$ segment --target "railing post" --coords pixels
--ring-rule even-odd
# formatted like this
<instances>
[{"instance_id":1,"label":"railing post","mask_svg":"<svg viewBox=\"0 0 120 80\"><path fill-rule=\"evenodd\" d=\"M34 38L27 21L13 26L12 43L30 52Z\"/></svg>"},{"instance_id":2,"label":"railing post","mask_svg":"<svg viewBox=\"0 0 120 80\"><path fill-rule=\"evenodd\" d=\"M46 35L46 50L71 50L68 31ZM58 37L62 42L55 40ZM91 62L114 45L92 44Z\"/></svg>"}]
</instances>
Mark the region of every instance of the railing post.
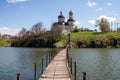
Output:
<instances>
[{"instance_id":1,"label":"railing post","mask_svg":"<svg viewBox=\"0 0 120 80\"><path fill-rule=\"evenodd\" d=\"M69 65L69 55L68 51L67 51L68 63Z\"/></svg>"},{"instance_id":2,"label":"railing post","mask_svg":"<svg viewBox=\"0 0 120 80\"><path fill-rule=\"evenodd\" d=\"M70 58L70 63L71 75L72 73L72 58Z\"/></svg>"},{"instance_id":3,"label":"railing post","mask_svg":"<svg viewBox=\"0 0 120 80\"><path fill-rule=\"evenodd\" d=\"M74 80L76 80L76 62L74 62Z\"/></svg>"},{"instance_id":4,"label":"railing post","mask_svg":"<svg viewBox=\"0 0 120 80\"><path fill-rule=\"evenodd\" d=\"M86 80L86 72L83 72L83 80Z\"/></svg>"},{"instance_id":5,"label":"railing post","mask_svg":"<svg viewBox=\"0 0 120 80\"><path fill-rule=\"evenodd\" d=\"M46 66L47 68L48 60L48 56L46 54Z\"/></svg>"},{"instance_id":6,"label":"railing post","mask_svg":"<svg viewBox=\"0 0 120 80\"><path fill-rule=\"evenodd\" d=\"M48 58L49 56L48 61L50 64L50 52Z\"/></svg>"},{"instance_id":7,"label":"railing post","mask_svg":"<svg viewBox=\"0 0 120 80\"><path fill-rule=\"evenodd\" d=\"M43 63L44 59L42 57L42 72L43 74L43 70L44 64Z\"/></svg>"},{"instance_id":8,"label":"railing post","mask_svg":"<svg viewBox=\"0 0 120 80\"><path fill-rule=\"evenodd\" d=\"M36 62L34 65L34 80L36 80Z\"/></svg>"},{"instance_id":9,"label":"railing post","mask_svg":"<svg viewBox=\"0 0 120 80\"><path fill-rule=\"evenodd\" d=\"M20 80L20 73L18 73L17 76L17 80Z\"/></svg>"}]
</instances>

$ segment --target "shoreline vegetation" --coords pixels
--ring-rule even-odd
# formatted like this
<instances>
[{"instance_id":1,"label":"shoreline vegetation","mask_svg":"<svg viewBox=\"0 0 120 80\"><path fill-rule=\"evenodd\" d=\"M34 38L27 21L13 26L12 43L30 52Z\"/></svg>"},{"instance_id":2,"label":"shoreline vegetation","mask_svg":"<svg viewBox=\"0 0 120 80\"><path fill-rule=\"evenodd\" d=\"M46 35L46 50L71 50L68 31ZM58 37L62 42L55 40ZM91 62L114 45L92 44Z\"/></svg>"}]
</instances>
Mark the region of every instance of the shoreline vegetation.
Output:
<instances>
[{"instance_id":1,"label":"shoreline vegetation","mask_svg":"<svg viewBox=\"0 0 120 80\"><path fill-rule=\"evenodd\" d=\"M108 33L98 32L84 31L82 32L71 32L71 47L76 48L120 48L120 32L106 32ZM67 36L63 36L60 38L59 39L54 37L54 39L52 36L52 38L49 36L50 37L46 36L42 36L44 37L35 38L31 38L19 40L12 41L10 40L0 40L0 46L4 46L19 47L29 47L44 48L51 48L62 47L66 47L67 41L68 40Z\"/></svg>"},{"instance_id":2,"label":"shoreline vegetation","mask_svg":"<svg viewBox=\"0 0 120 80\"><path fill-rule=\"evenodd\" d=\"M6 46L4 47L11 46L11 40L1 39L0 40L0 46Z\"/></svg>"},{"instance_id":3,"label":"shoreline vegetation","mask_svg":"<svg viewBox=\"0 0 120 80\"><path fill-rule=\"evenodd\" d=\"M71 35L71 46L74 48L120 48L120 32L106 32L108 33L104 32L96 32L84 31L82 32L72 32ZM60 40L57 44L62 43L66 42L65 41L65 39Z\"/></svg>"}]
</instances>

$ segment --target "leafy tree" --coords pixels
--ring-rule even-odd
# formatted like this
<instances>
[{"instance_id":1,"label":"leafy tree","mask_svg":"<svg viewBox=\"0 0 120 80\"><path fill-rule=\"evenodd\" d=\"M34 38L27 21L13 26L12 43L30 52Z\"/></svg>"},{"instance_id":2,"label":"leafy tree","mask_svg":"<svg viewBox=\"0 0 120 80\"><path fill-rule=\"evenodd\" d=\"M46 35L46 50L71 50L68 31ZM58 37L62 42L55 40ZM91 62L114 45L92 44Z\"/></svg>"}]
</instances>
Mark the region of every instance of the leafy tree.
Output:
<instances>
[{"instance_id":1,"label":"leafy tree","mask_svg":"<svg viewBox=\"0 0 120 80\"><path fill-rule=\"evenodd\" d=\"M120 28L117 28L117 31L120 32Z\"/></svg>"},{"instance_id":2,"label":"leafy tree","mask_svg":"<svg viewBox=\"0 0 120 80\"><path fill-rule=\"evenodd\" d=\"M109 32L110 30L110 26L108 20L104 18L103 18L99 20L96 20L96 23L99 27L100 25L100 30L103 32Z\"/></svg>"},{"instance_id":3,"label":"leafy tree","mask_svg":"<svg viewBox=\"0 0 120 80\"><path fill-rule=\"evenodd\" d=\"M80 30L81 29L77 28L77 26L75 27L73 32L79 32Z\"/></svg>"}]
</instances>

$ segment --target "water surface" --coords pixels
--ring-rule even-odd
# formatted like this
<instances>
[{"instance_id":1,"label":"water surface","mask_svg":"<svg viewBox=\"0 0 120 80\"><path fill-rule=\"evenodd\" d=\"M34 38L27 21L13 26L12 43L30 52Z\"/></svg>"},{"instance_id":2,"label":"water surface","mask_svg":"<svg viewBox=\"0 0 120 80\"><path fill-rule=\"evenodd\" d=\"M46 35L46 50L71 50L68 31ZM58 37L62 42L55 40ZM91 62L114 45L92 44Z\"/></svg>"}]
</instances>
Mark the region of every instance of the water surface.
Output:
<instances>
[{"instance_id":1,"label":"water surface","mask_svg":"<svg viewBox=\"0 0 120 80\"><path fill-rule=\"evenodd\" d=\"M40 66L41 62L41 58L49 53L48 51L50 50L48 49L41 48L43 49L37 48L18 48L4 47L0 47L0 80L16 80L16 74L21 73L21 80L33 80L34 78L34 63L37 62L37 79L40 75L40 71L41 65Z\"/></svg>"},{"instance_id":2,"label":"water surface","mask_svg":"<svg viewBox=\"0 0 120 80\"><path fill-rule=\"evenodd\" d=\"M84 48L86 49L71 49L70 54L70 55L73 59L73 63L75 60L77 63L77 80L82 80L82 72L86 72L87 74L87 80L120 80L120 49L102 49L104 48L100 49L93 49L87 48L89 49Z\"/></svg>"}]
</instances>

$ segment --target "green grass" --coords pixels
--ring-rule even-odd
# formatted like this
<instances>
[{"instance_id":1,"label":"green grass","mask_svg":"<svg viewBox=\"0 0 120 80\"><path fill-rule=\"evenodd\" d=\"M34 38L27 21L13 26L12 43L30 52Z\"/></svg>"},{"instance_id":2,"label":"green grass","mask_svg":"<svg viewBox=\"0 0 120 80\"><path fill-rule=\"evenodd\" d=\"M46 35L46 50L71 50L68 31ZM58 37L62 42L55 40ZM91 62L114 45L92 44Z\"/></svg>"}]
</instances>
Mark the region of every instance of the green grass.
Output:
<instances>
[{"instance_id":1,"label":"green grass","mask_svg":"<svg viewBox=\"0 0 120 80\"><path fill-rule=\"evenodd\" d=\"M0 39L0 46L9 46L11 44L11 40L6 40Z\"/></svg>"},{"instance_id":2,"label":"green grass","mask_svg":"<svg viewBox=\"0 0 120 80\"><path fill-rule=\"evenodd\" d=\"M81 42L85 44L86 45L87 45L92 41L97 41L96 44L99 42L103 42L101 43L106 44L108 42L109 44L109 40L112 39L120 39L120 32L109 32L105 33L101 32L91 32L85 31L87 32L71 32L71 42L76 45L78 43L76 42ZM66 45L67 40L67 36L66 39L64 36L60 41L55 44L58 45Z\"/></svg>"},{"instance_id":3,"label":"green grass","mask_svg":"<svg viewBox=\"0 0 120 80\"><path fill-rule=\"evenodd\" d=\"M82 35L116 35L120 34L120 32L109 32L105 33L103 32L89 32L85 31L87 32L71 32L71 35L77 36L77 35L81 36Z\"/></svg>"}]
</instances>

